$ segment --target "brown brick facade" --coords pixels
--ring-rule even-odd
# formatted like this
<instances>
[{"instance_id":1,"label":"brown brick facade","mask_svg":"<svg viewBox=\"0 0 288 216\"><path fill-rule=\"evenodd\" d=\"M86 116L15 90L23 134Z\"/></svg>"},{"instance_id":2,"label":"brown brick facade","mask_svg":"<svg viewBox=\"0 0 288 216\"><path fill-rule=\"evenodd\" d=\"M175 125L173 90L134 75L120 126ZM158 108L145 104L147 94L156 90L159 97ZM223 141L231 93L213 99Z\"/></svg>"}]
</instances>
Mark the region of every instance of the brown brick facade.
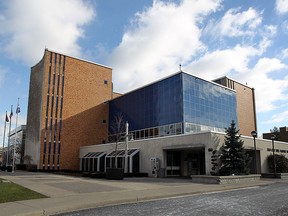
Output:
<instances>
[{"instance_id":1,"label":"brown brick facade","mask_svg":"<svg viewBox=\"0 0 288 216\"><path fill-rule=\"evenodd\" d=\"M79 170L79 148L83 146L107 142L108 136L107 132L108 112L108 104L103 102L111 99L112 95L112 69L110 68L93 63L45 50L45 54L42 60L44 66L38 70L32 68L31 72L44 74L43 79L31 80L30 85L30 94L34 93L31 89L35 83L39 82L43 86L41 98L37 98L36 101L29 101L28 114L34 102L38 103L41 99L41 111L36 112L40 121L40 138L33 143L38 142L40 156L37 162L40 169L46 169ZM38 127L32 123L29 127ZM27 134L30 141L32 134ZM27 119L31 118L32 114L28 115ZM29 153L29 146L27 153Z\"/></svg>"}]
</instances>

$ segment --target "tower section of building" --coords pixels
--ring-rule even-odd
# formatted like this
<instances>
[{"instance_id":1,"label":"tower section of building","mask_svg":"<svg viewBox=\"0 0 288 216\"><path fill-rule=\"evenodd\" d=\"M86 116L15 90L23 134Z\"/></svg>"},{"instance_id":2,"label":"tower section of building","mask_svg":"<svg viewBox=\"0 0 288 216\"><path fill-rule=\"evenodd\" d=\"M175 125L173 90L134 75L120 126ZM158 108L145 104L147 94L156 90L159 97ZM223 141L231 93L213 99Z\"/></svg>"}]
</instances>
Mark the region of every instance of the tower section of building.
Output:
<instances>
[{"instance_id":1,"label":"tower section of building","mask_svg":"<svg viewBox=\"0 0 288 216\"><path fill-rule=\"evenodd\" d=\"M108 126L106 122L108 119L108 104L104 102L112 98L112 69L108 67L50 51L46 49L43 57L41 61L31 69L27 122L27 130L25 154L29 155L33 158L33 163L38 165L38 169L49 170L57 169L66 170L75 170L79 169L79 148L82 146L106 142L108 138Z\"/></svg>"}]
</instances>

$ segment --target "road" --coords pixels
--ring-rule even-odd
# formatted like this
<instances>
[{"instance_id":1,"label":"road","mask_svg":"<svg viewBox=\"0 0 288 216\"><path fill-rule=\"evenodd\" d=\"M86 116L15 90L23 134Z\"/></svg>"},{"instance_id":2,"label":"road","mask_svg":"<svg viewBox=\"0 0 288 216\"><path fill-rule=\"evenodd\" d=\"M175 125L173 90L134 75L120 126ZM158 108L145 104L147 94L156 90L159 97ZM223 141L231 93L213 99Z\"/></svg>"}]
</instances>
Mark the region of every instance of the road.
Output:
<instances>
[{"instance_id":1,"label":"road","mask_svg":"<svg viewBox=\"0 0 288 216\"><path fill-rule=\"evenodd\" d=\"M95 216L93 215L102 216L113 216L117 215L126 216L130 215L145 216L165 216L169 215L193 216L197 215L206 216L219 216L217 215L226 216L237 215L241 216L248 215L266 215L281 216L288 215L288 181L284 182L279 182L263 186L260 186L231 191L196 195L191 196L179 197L143 202L137 203L103 207L64 214L60 214L57 216Z\"/></svg>"}]
</instances>

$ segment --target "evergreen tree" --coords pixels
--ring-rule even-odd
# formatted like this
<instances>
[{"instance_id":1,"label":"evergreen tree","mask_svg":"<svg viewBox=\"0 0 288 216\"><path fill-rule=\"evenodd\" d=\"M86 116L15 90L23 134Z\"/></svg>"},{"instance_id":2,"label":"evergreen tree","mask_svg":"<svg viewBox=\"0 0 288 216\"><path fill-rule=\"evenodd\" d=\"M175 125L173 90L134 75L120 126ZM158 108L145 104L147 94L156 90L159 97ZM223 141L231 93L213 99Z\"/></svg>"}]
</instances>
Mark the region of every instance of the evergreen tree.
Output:
<instances>
[{"instance_id":1,"label":"evergreen tree","mask_svg":"<svg viewBox=\"0 0 288 216\"><path fill-rule=\"evenodd\" d=\"M235 122L232 120L231 126L228 128L226 128L226 131L225 142L221 149L221 153L220 158L221 164L219 172L220 175L229 175L233 174L238 175L245 174L249 174L249 170L248 166L250 162L250 160L249 156L245 151L243 147L244 142L240 139L240 135L238 134L239 130L237 130L235 126Z\"/></svg>"}]
</instances>

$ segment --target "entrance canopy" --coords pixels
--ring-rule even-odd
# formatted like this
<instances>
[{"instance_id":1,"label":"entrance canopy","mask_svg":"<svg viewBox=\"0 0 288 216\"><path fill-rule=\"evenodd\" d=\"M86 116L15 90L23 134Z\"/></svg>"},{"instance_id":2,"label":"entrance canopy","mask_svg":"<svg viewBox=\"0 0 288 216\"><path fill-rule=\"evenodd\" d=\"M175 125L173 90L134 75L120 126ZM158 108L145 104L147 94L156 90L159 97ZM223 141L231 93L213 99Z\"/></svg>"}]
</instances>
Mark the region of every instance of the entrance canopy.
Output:
<instances>
[{"instance_id":1,"label":"entrance canopy","mask_svg":"<svg viewBox=\"0 0 288 216\"><path fill-rule=\"evenodd\" d=\"M116 150L118 151L113 151L106 156L106 158L117 157L125 157L125 150ZM137 154L140 150L138 149L129 149L127 155L127 156L132 157Z\"/></svg>"},{"instance_id":2,"label":"entrance canopy","mask_svg":"<svg viewBox=\"0 0 288 216\"><path fill-rule=\"evenodd\" d=\"M105 156L105 152L90 152L88 153L82 157L80 158L101 158L104 154Z\"/></svg>"}]
</instances>

